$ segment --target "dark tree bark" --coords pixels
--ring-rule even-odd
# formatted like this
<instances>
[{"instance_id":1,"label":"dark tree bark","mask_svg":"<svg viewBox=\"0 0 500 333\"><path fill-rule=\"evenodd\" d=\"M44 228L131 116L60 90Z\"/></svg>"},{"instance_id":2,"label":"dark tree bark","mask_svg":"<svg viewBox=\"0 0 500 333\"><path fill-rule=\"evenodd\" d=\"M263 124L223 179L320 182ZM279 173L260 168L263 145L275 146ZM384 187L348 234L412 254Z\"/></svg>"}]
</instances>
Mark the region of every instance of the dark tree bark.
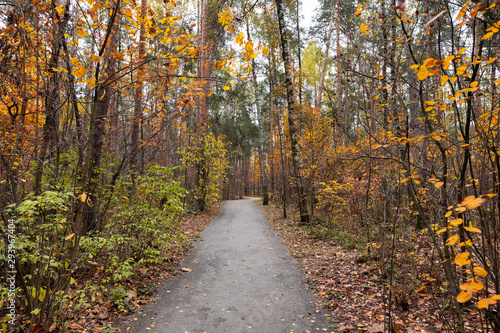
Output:
<instances>
[{"instance_id":1,"label":"dark tree bark","mask_svg":"<svg viewBox=\"0 0 500 333\"><path fill-rule=\"evenodd\" d=\"M110 18L107 32L104 40L99 52L99 56L104 58L105 66L104 75L100 75L100 62L97 66L95 73L96 82L100 82L96 85L94 92L94 97L91 108L91 115L89 131L89 141L87 145L83 174L81 182L85 200L78 205L75 217L75 231L83 235L91 231L95 230L99 227L96 222L98 202L99 197L97 191L100 178L100 173L99 169L103 151L106 120L113 88L111 80L115 73L116 60L111 53L116 51L116 45L118 29L115 25L118 20L118 14L120 6L120 0L117 0L115 7Z\"/></svg>"},{"instance_id":2,"label":"dark tree bark","mask_svg":"<svg viewBox=\"0 0 500 333\"><path fill-rule=\"evenodd\" d=\"M145 41L146 29L144 21L140 21L140 26L138 58L139 66L141 66L138 70L136 82L137 86L134 99L134 115L132 123L131 144L131 154L130 165L136 172L140 172L142 161L138 162L139 153L141 149L140 147L139 136L142 120L142 111L143 107L142 103L143 97L143 80L144 70L141 63L144 61L145 55ZM141 0L141 7L140 16L142 20L147 16L147 0Z\"/></svg>"},{"instance_id":3,"label":"dark tree bark","mask_svg":"<svg viewBox=\"0 0 500 333\"><path fill-rule=\"evenodd\" d=\"M59 84L61 79L58 71L56 71L59 65L60 54L64 44L64 36L68 22L70 17L69 12L70 1L67 0L63 17L59 17L59 15L55 9L56 5L55 2L52 2L52 11L56 21L54 25L52 49L48 67L52 74L47 83L45 90L45 122L43 128L41 148L36 165L34 190L38 195L42 191L41 186L43 174L43 166L49 149L50 149L49 156L53 155L54 151L58 146L57 133L58 115L60 98L59 97L60 91Z\"/></svg>"},{"instance_id":4,"label":"dark tree bark","mask_svg":"<svg viewBox=\"0 0 500 333\"><path fill-rule=\"evenodd\" d=\"M282 56L285 68L285 83L287 95L288 113L290 138L291 142L292 158L294 175L297 185L298 199L298 203L300 215L300 221L303 223L309 223L309 216L306 197L304 190L304 182L302 174L303 165L298 142L298 132L296 122L296 107L293 94L292 74L288 38L286 34L285 25L283 4L281 0L276 0L279 28L281 40L282 52Z\"/></svg>"}]
</instances>

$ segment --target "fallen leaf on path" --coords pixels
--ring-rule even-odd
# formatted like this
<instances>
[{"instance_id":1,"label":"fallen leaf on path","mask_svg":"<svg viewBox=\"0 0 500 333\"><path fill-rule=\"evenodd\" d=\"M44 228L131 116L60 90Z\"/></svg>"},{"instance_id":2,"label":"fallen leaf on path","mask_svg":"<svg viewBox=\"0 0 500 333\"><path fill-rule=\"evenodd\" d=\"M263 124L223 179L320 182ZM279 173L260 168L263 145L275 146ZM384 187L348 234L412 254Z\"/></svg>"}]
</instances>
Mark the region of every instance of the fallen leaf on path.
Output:
<instances>
[{"instance_id":1,"label":"fallen leaf on path","mask_svg":"<svg viewBox=\"0 0 500 333\"><path fill-rule=\"evenodd\" d=\"M382 324L376 324L368 328L367 333L375 333L384 332L384 325Z\"/></svg>"}]
</instances>

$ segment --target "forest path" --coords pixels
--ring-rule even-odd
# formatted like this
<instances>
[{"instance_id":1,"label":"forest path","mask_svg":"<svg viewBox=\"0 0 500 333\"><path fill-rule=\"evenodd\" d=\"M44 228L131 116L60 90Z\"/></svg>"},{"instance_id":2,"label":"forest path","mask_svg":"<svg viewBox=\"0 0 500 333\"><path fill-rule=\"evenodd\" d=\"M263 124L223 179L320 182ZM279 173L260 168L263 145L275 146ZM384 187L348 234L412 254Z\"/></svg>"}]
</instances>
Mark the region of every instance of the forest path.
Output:
<instances>
[{"instance_id":1,"label":"forest path","mask_svg":"<svg viewBox=\"0 0 500 333\"><path fill-rule=\"evenodd\" d=\"M294 332L325 332L327 327L322 312L316 309L313 295L307 288L304 275L297 266L296 262L288 255L288 251L259 209L253 204L251 199L226 202L219 215L201 234L201 238L189 252L180 267L193 269L169 280L159 288L156 302L142 311L143 315L135 315L137 320L130 319L125 324L123 332L194 333L200 332L215 333L240 333L244 332L267 333Z\"/></svg>"}]
</instances>

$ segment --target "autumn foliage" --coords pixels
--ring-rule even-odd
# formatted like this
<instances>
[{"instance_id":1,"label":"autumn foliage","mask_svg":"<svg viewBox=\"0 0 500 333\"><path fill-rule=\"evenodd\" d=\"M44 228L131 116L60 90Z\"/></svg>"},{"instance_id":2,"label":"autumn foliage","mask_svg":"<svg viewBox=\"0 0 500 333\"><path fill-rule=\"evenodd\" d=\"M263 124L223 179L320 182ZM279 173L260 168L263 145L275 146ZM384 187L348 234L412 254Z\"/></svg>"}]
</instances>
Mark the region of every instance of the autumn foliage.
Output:
<instances>
[{"instance_id":1,"label":"autumn foliage","mask_svg":"<svg viewBox=\"0 0 500 333\"><path fill-rule=\"evenodd\" d=\"M309 4L291 0L268 2L242 1L91 1L14 1L0 7L0 142L1 280L2 328L6 331L10 316L3 306L12 299L18 304L15 322L32 331L70 331L73 316L90 312L91 304L106 294L112 300L109 311L133 311L122 285L170 259L185 242L181 218L185 212L202 211L220 199L233 199L252 194L264 196L298 222L296 226L327 242L356 251L377 270L384 301L383 328L388 332L401 332L401 316L425 298L441 329L452 332L500 332L500 184L499 77L500 5L490 1L321 1L308 37L300 26L300 9ZM16 270L15 294L7 287L8 269ZM335 57L325 50L333 38L337 38ZM102 322L98 329L109 329L111 324ZM15 236L15 251L8 247Z\"/></svg>"}]
</instances>

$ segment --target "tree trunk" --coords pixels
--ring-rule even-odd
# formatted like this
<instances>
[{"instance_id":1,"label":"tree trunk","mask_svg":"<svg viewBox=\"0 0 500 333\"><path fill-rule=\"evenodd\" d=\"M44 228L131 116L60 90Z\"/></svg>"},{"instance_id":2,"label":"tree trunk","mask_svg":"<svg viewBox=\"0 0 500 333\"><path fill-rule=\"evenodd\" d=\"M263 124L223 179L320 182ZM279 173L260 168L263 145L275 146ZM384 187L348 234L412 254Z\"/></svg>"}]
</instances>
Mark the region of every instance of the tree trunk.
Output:
<instances>
[{"instance_id":1,"label":"tree trunk","mask_svg":"<svg viewBox=\"0 0 500 333\"><path fill-rule=\"evenodd\" d=\"M337 52L336 56L337 72L337 110L339 116L343 114L344 118L345 138L345 142L347 145L349 132L348 129L348 112L342 112L342 86L341 81L342 77L341 68L340 37L340 0L337 0L336 9L336 44Z\"/></svg>"},{"instance_id":2,"label":"tree trunk","mask_svg":"<svg viewBox=\"0 0 500 333\"><path fill-rule=\"evenodd\" d=\"M297 184L298 202L301 223L309 223L309 216L306 197L304 191L304 181L302 175L302 160L299 148L298 139L298 133L296 123L296 111L293 93L292 75L293 75L291 66L288 39L286 35L285 25L283 4L281 0L276 0L279 28L281 40L282 54L285 70L285 83L287 95L288 113L289 111L289 128L291 144L292 156L294 175Z\"/></svg>"},{"instance_id":3,"label":"tree trunk","mask_svg":"<svg viewBox=\"0 0 500 333\"><path fill-rule=\"evenodd\" d=\"M59 66L60 53L64 43L64 36L69 18L69 7L70 1L68 0L65 6L64 16L60 18L55 10L56 4L52 1L53 15L56 15L54 27L51 55L48 66L49 70L52 74L49 79L45 88L45 122L43 127L42 142L35 172L35 179L34 190L36 194L40 194L42 191L41 187L43 174L44 164L49 149L49 156L53 155L54 149L57 149L58 143L57 135L58 123L58 117L57 113L59 109L59 90L60 74L56 70Z\"/></svg>"},{"instance_id":4,"label":"tree trunk","mask_svg":"<svg viewBox=\"0 0 500 333\"><path fill-rule=\"evenodd\" d=\"M281 119L279 112L278 115L278 119L277 117L278 123L279 138L280 150L280 160L281 170L280 170L282 178L282 192L283 212L283 218L287 218L287 207L288 185L288 180L286 175L285 162L284 152L283 133Z\"/></svg>"},{"instance_id":5,"label":"tree trunk","mask_svg":"<svg viewBox=\"0 0 500 333\"><path fill-rule=\"evenodd\" d=\"M274 72L272 69L269 78L270 85L269 89L270 89L270 131L269 139L270 147L269 146L270 152L269 162L270 164L270 171L271 193L274 193L275 182L274 175L275 172L274 167L274 112L273 89L274 89L273 84L273 78Z\"/></svg>"},{"instance_id":6,"label":"tree trunk","mask_svg":"<svg viewBox=\"0 0 500 333\"><path fill-rule=\"evenodd\" d=\"M140 66L137 73L136 85L137 85L134 98L134 115L132 123L131 144L131 152L130 164L132 169L137 172L141 172L141 167L142 161L138 160L141 148L139 138L140 129L142 121L142 111L143 107L142 103L143 95L143 83L144 69L142 63L145 58L145 41L146 29L144 21L147 15L147 0L141 0L140 23L139 45L138 64Z\"/></svg>"},{"instance_id":7,"label":"tree trunk","mask_svg":"<svg viewBox=\"0 0 500 333\"><path fill-rule=\"evenodd\" d=\"M299 104L302 105L302 68L301 49L300 28L300 17L299 12L300 6L300 2L301 1L297 0L296 17L297 40L297 54L298 62L299 88ZM300 112L301 113L301 117L300 118L302 122L302 108Z\"/></svg>"},{"instance_id":8,"label":"tree trunk","mask_svg":"<svg viewBox=\"0 0 500 333\"><path fill-rule=\"evenodd\" d=\"M318 109L321 109L321 104L322 96L324 89L324 80L326 72L327 63L330 45L332 32L333 30L333 22L335 15L335 9L332 9L332 11L329 22L328 29L325 54L324 54L322 66L320 78L318 91L316 101L316 105L314 106Z\"/></svg>"},{"instance_id":9,"label":"tree trunk","mask_svg":"<svg viewBox=\"0 0 500 333\"><path fill-rule=\"evenodd\" d=\"M198 141L197 143L199 146L197 151L199 155L197 159L196 168L197 199L196 204L198 210L203 212L206 208L206 189L208 176L203 142L202 138L205 134L206 128L206 122L208 117L208 113L206 103L206 97L208 93L207 68L207 54L206 50L207 36L207 28L208 0L202 0L201 9L201 19L200 58L198 72L202 90L198 112L198 122L196 129Z\"/></svg>"},{"instance_id":10,"label":"tree trunk","mask_svg":"<svg viewBox=\"0 0 500 333\"><path fill-rule=\"evenodd\" d=\"M252 72L253 82L254 104L255 111L258 118L259 128L259 148L261 156L262 180L263 206L268 205L269 200L268 189L268 184L267 161L267 154L264 148L264 127L262 111L258 97L258 91L257 93L258 86L255 67L257 66L253 58L252 61ZM251 39L249 26L247 20L247 31L248 39Z\"/></svg>"},{"instance_id":11,"label":"tree trunk","mask_svg":"<svg viewBox=\"0 0 500 333\"><path fill-rule=\"evenodd\" d=\"M98 63L95 74L98 83L95 87L91 110L89 133L89 141L87 146L84 169L81 184L83 191L82 201L77 208L75 215L75 231L82 235L94 230L98 230L98 226L96 222L98 202L98 186L100 178L100 172L99 170L104 142L106 120L112 92L112 85L109 83L105 83L107 78L112 77L115 73L115 69L116 59L112 56L112 52L115 52L118 29L115 24L118 20L120 4L120 0L117 0L116 4L109 21L107 32L99 52L98 56L104 58L104 75L100 76L100 63ZM108 38L110 41L108 47Z\"/></svg>"}]
</instances>

